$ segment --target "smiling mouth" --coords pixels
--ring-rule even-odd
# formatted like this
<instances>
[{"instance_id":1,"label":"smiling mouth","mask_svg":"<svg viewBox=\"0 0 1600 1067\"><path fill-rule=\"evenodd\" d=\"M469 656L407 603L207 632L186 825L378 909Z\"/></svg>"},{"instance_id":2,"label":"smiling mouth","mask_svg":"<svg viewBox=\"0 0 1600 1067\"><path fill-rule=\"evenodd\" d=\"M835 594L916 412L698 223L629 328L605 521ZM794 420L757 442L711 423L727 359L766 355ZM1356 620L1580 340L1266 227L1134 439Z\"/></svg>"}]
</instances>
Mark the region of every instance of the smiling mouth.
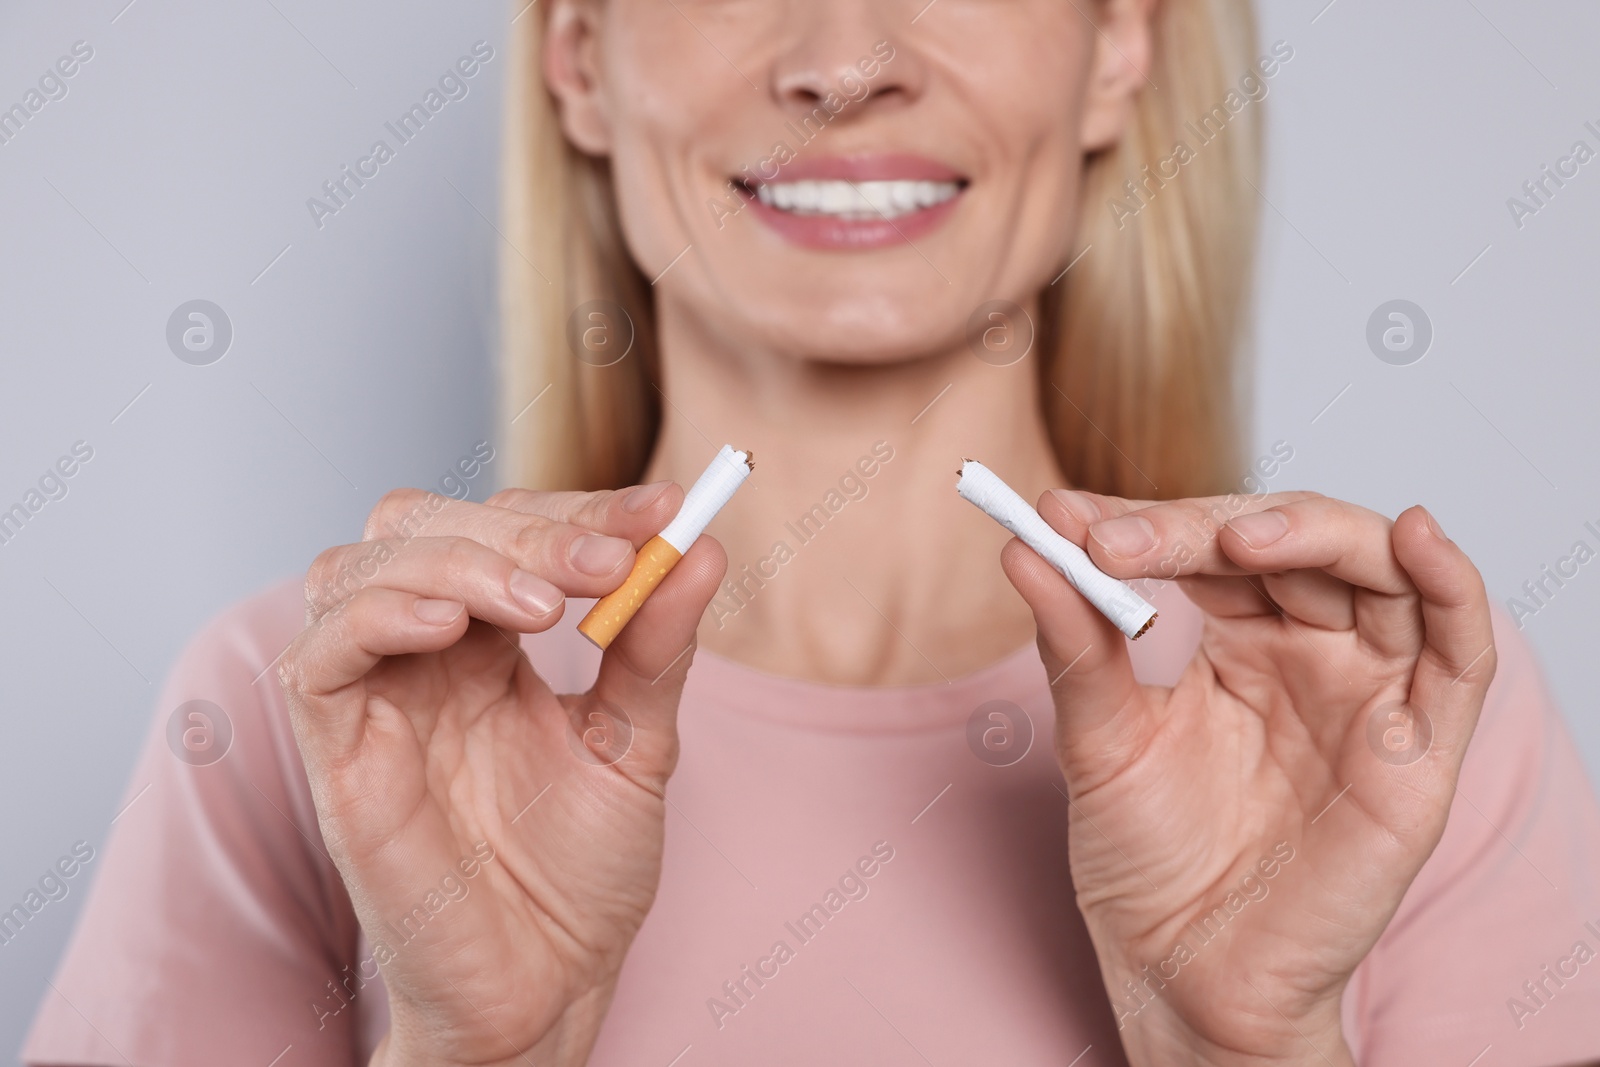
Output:
<instances>
[{"instance_id":1,"label":"smiling mouth","mask_svg":"<svg viewBox=\"0 0 1600 1067\"><path fill-rule=\"evenodd\" d=\"M888 180L848 181L843 180L806 179L791 181L763 183L754 187L741 182L746 193L774 210L797 216L820 216L848 221L872 221L897 218L933 208L957 197L966 187L966 181Z\"/></svg>"}]
</instances>

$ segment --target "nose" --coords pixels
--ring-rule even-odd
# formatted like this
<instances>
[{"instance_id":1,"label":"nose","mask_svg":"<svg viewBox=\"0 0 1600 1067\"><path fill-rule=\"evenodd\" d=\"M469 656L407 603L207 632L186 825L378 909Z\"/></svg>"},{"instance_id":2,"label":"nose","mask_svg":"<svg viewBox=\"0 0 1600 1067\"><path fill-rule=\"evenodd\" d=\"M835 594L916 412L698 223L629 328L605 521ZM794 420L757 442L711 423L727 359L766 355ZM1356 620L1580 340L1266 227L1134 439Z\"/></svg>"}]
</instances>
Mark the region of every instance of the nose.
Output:
<instances>
[{"instance_id":1,"label":"nose","mask_svg":"<svg viewBox=\"0 0 1600 1067\"><path fill-rule=\"evenodd\" d=\"M780 106L793 115L809 113L820 106L832 112L869 106L875 109L907 103L921 93L921 71L897 30L904 20L894 18L901 5L885 0L791 0L785 5L786 39L773 64L770 89Z\"/></svg>"}]
</instances>

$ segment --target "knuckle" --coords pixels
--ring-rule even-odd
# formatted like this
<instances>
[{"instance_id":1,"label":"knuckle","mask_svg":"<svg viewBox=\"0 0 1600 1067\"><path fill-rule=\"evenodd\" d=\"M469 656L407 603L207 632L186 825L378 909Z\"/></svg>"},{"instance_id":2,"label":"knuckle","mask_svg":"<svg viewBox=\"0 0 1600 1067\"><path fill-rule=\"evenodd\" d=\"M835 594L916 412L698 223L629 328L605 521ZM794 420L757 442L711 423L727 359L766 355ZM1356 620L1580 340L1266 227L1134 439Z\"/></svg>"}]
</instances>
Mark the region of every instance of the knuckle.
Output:
<instances>
[{"instance_id":1,"label":"knuckle","mask_svg":"<svg viewBox=\"0 0 1600 1067\"><path fill-rule=\"evenodd\" d=\"M379 540L348 546L339 546L319 554L308 574L306 588L308 617L320 618L344 605L377 576L379 568L394 557L388 542Z\"/></svg>"},{"instance_id":2,"label":"knuckle","mask_svg":"<svg viewBox=\"0 0 1600 1067\"><path fill-rule=\"evenodd\" d=\"M607 489L574 493L570 512L578 517L576 521L582 522L589 521L602 517L609 512L613 503L620 499L620 491Z\"/></svg>"},{"instance_id":3,"label":"knuckle","mask_svg":"<svg viewBox=\"0 0 1600 1067\"><path fill-rule=\"evenodd\" d=\"M368 516L363 533L363 541L391 535L393 531L404 527L417 513L431 494L426 491L407 487L401 487L390 490L383 495Z\"/></svg>"},{"instance_id":4,"label":"knuckle","mask_svg":"<svg viewBox=\"0 0 1600 1067\"><path fill-rule=\"evenodd\" d=\"M367 600L360 591L336 603L310 623L291 646L292 659L297 684L303 686L316 662L327 654L329 649L350 638L352 614L359 614ZM286 654L285 660L290 660L291 656Z\"/></svg>"},{"instance_id":5,"label":"knuckle","mask_svg":"<svg viewBox=\"0 0 1600 1067\"><path fill-rule=\"evenodd\" d=\"M303 649L304 634L302 633L288 648L278 662L275 671L281 689L287 694L297 694L301 691L304 672L301 660Z\"/></svg>"},{"instance_id":6,"label":"knuckle","mask_svg":"<svg viewBox=\"0 0 1600 1067\"><path fill-rule=\"evenodd\" d=\"M546 560L552 558L555 554L554 542L557 538L554 524L543 518L531 518L518 529L513 538L512 544L519 560Z\"/></svg>"},{"instance_id":7,"label":"knuckle","mask_svg":"<svg viewBox=\"0 0 1600 1067\"><path fill-rule=\"evenodd\" d=\"M536 492L520 487L509 487L498 491L488 497L484 502L488 506L517 510L531 505L537 496Z\"/></svg>"},{"instance_id":8,"label":"knuckle","mask_svg":"<svg viewBox=\"0 0 1600 1067\"><path fill-rule=\"evenodd\" d=\"M318 554L308 568L304 588L305 600L309 619L322 614L329 607L329 593L346 553L347 545L329 547Z\"/></svg>"},{"instance_id":9,"label":"knuckle","mask_svg":"<svg viewBox=\"0 0 1600 1067\"><path fill-rule=\"evenodd\" d=\"M1286 498L1276 502L1274 506L1291 512L1298 511L1314 522L1321 523L1330 523L1341 522L1345 517L1345 506L1339 501L1321 494L1310 494L1299 498Z\"/></svg>"},{"instance_id":10,"label":"knuckle","mask_svg":"<svg viewBox=\"0 0 1600 1067\"><path fill-rule=\"evenodd\" d=\"M480 557L479 550L482 546L477 542L469 538L460 536L452 536L445 539L442 563L446 576L457 576L469 573L475 566Z\"/></svg>"},{"instance_id":11,"label":"knuckle","mask_svg":"<svg viewBox=\"0 0 1600 1067\"><path fill-rule=\"evenodd\" d=\"M319 552L308 567L306 579L307 600L310 600L313 589L320 588L327 574L335 569L336 561L342 552L345 546L333 546Z\"/></svg>"},{"instance_id":12,"label":"knuckle","mask_svg":"<svg viewBox=\"0 0 1600 1067\"><path fill-rule=\"evenodd\" d=\"M1233 506L1229 498L1217 497L1189 500L1167 512L1161 505L1129 513L1143 515L1161 527L1169 518L1171 527L1178 532L1189 530L1208 538L1215 537L1226 524L1243 513L1243 508Z\"/></svg>"},{"instance_id":13,"label":"knuckle","mask_svg":"<svg viewBox=\"0 0 1600 1067\"><path fill-rule=\"evenodd\" d=\"M603 490L590 493L582 500L575 523L596 530L607 529L615 525L616 519L623 514L620 509L621 491L615 490Z\"/></svg>"}]
</instances>

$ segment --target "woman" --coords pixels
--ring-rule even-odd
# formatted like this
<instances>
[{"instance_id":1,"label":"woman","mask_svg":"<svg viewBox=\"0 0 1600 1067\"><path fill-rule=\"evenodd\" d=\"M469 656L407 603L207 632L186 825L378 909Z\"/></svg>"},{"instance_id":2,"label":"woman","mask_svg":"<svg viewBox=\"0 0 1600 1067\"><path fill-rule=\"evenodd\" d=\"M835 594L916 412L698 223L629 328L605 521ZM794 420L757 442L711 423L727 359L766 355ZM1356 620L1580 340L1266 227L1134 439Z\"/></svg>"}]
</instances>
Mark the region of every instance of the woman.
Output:
<instances>
[{"instance_id":1,"label":"woman","mask_svg":"<svg viewBox=\"0 0 1600 1067\"><path fill-rule=\"evenodd\" d=\"M1257 52L1242 2L1106 0L1091 12L1055 0L762 3L549 0L520 16L508 159L506 442L515 485L481 506L403 490L378 503L362 541L319 556L303 589L278 589L223 616L186 653L161 706L211 699L233 724L226 757L191 767L152 740L83 924L29 1044L32 1062L311 1063L1546 1064L1599 1055L1595 806L1524 645L1493 622L1477 571L1421 507L1394 520L1309 493L1267 493L1294 455L1288 440L1247 468L1235 455L1234 345L1252 236L1253 113L1242 104L1293 50ZM959 456L984 458L1112 575L1163 579L1156 629L1132 646L1040 560L951 492ZM613 590L723 441L755 453L756 475L603 656L572 631L584 599ZM1216 107L1229 127L1176 160L1185 125Z\"/></svg>"}]
</instances>

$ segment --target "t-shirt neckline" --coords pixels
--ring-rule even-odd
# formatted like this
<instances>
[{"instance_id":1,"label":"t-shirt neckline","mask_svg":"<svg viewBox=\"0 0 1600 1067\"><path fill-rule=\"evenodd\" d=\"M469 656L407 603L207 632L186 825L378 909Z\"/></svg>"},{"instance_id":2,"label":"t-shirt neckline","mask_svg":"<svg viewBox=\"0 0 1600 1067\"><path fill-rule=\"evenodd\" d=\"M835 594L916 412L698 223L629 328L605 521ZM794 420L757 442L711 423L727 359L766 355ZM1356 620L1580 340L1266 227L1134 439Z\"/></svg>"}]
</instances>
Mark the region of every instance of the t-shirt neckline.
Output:
<instances>
[{"instance_id":1,"label":"t-shirt neckline","mask_svg":"<svg viewBox=\"0 0 1600 1067\"><path fill-rule=\"evenodd\" d=\"M992 699L1020 703L1048 688L1036 644L1031 641L993 662L949 681L886 686L848 686L775 675L701 649L697 651L686 686L684 707L708 706L743 717L763 719L798 729L859 734L911 733L963 727L976 708Z\"/></svg>"}]
</instances>

